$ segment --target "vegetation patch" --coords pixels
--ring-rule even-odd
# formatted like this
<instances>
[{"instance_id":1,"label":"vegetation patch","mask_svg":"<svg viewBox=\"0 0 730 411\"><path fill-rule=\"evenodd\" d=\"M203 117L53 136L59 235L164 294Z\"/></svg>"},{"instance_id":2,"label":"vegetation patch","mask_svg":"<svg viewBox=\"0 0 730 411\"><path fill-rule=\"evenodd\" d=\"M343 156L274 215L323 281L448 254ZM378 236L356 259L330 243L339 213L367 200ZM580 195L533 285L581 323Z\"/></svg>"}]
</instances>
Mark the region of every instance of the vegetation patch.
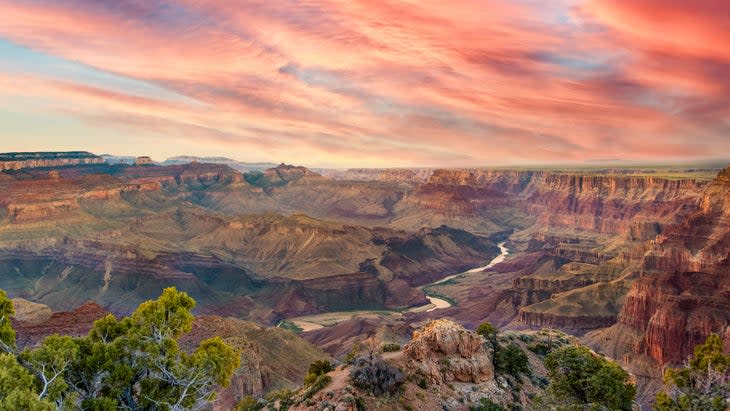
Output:
<instances>
[{"instance_id":1,"label":"vegetation patch","mask_svg":"<svg viewBox=\"0 0 730 411\"><path fill-rule=\"evenodd\" d=\"M374 395L393 394L398 390L403 381L403 373L398 369L389 364L380 357L371 354L355 358L350 372L350 376L353 384L357 387L365 390Z\"/></svg>"},{"instance_id":2,"label":"vegetation patch","mask_svg":"<svg viewBox=\"0 0 730 411\"><path fill-rule=\"evenodd\" d=\"M278 327L292 331L296 333L299 333L303 331L303 329L295 324L294 322L287 320L283 320L279 323Z\"/></svg>"}]
</instances>

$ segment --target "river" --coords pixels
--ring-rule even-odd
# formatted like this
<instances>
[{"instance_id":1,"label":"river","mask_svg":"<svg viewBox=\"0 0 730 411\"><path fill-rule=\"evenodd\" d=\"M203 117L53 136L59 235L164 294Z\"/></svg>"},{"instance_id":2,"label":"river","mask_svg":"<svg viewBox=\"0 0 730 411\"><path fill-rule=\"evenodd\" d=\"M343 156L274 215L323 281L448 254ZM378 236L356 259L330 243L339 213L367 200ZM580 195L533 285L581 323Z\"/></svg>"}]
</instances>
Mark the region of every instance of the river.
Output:
<instances>
[{"instance_id":1,"label":"river","mask_svg":"<svg viewBox=\"0 0 730 411\"><path fill-rule=\"evenodd\" d=\"M490 268L504 261L509 254L509 250L506 246L506 242L502 242L498 244L500 250L500 254L492 259L487 265L471 269L464 272L451 275L437 281L421 287L419 288L422 290L428 287L444 283L450 280L468 273L477 273ZM426 310L427 312L450 307L452 304L445 299L433 296L427 295L427 298L434 307L432 307Z\"/></svg>"},{"instance_id":2,"label":"river","mask_svg":"<svg viewBox=\"0 0 730 411\"><path fill-rule=\"evenodd\" d=\"M403 312L395 311L371 311L367 310L363 311L354 311L334 312L291 318L285 320L295 325L303 331L310 331L337 324L355 317L367 317L378 318L384 315L390 315L397 316L401 315L405 312L428 312L449 307L453 304L443 298L427 295L427 297L430 303L425 305L409 309ZM474 268L463 272L448 276L432 283L420 287L419 289L423 290L428 287L444 283L450 280L463 275L477 273L490 268L505 260L509 253L509 249L505 246L505 242L500 242L498 246L500 250L500 254L491 260L487 265ZM285 322L283 321L276 326L280 326Z\"/></svg>"}]
</instances>

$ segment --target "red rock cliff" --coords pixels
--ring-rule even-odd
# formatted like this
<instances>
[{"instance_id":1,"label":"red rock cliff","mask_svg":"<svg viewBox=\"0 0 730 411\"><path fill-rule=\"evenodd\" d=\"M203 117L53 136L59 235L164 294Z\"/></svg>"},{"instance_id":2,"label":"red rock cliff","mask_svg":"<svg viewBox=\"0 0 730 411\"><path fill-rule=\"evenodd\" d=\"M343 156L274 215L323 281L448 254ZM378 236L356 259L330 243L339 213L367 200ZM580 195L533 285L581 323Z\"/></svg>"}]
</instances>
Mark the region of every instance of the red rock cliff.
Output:
<instances>
[{"instance_id":1,"label":"red rock cliff","mask_svg":"<svg viewBox=\"0 0 730 411\"><path fill-rule=\"evenodd\" d=\"M730 327L730 167L720 173L715 181L708 185L704 191L697 211L680 224L667 229L665 235L659 236L652 244L643 261L641 278L633 284L619 318L621 324L636 330L643 335L643 346L636 347L662 363L681 363L690 355L695 345L703 342L712 331L727 338Z\"/></svg>"}]
</instances>

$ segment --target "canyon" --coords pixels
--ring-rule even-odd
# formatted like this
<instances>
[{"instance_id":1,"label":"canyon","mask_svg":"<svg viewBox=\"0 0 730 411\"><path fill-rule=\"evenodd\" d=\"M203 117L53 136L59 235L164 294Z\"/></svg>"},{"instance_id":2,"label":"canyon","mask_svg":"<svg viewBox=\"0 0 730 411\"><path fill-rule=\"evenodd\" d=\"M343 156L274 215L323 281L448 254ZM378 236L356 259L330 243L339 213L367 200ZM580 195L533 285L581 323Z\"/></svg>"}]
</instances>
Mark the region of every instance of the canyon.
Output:
<instances>
[{"instance_id":1,"label":"canyon","mask_svg":"<svg viewBox=\"0 0 730 411\"><path fill-rule=\"evenodd\" d=\"M73 318L86 318L102 312L125 314L169 285L187 292L198 301L197 313L210 319L195 329L204 336L240 328L265 330L289 318L345 311L368 312L368 316L352 315L327 327L299 332L302 338L326 351L308 357L343 355L362 338L408 340L417 326L446 317L472 328L487 319L502 328L516 330L554 328L574 334L597 350L621 361L649 389L664 366L679 364L711 333L719 333L730 350L730 235L730 169L713 166L633 168L315 170L287 165L239 172L228 166L178 158L167 165L110 164L89 153L29 158L16 153L1 156L0 196L0 287L20 301L35 323L18 323L21 336L30 344L54 324L74 330ZM290 371L277 386L255 372L236 383L240 392L253 393L289 385L304 368ZM426 284L429 295L447 299L453 305L433 310L409 310L429 303L422 289ZM498 255L502 244L510 250L502 262L483 267Z\"/></svg>"}]
</instances>

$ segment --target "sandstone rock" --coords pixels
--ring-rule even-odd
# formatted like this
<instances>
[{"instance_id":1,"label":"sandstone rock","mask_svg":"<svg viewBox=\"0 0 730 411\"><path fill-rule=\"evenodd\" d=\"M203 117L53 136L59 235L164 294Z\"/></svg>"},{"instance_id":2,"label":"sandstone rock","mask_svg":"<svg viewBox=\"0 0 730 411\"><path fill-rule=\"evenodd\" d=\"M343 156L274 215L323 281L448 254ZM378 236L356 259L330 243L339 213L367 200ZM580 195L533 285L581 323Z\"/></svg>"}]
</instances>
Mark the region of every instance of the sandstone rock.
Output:
<instances>
[{"instance_id":1,"label":"sandstone rock","mask_svg":"<svg viewBox=\"0 0 730 411\"><path fill-rule=\"evenodd\" d=\"M435 320L415 332L412 341L403 348L403 355L407 362L409 368L422 375L433 383L439 384L456 381L477 383L491 380L495 376L491 361L483 345L483 338L472 331L468 331L461 326L449 320Z\"/></svg>"},{"instance_id":2,"label":"sandstone rock","mask_svg":"<svg viewBox=\"0 0 730 411\"><path fill-rule=\"evenodd\" d=\"M26 324L38 324L43 322L51 317L53 313L49 307L45 305L36 303L20 298L13 298L12 301L15 313L13 317L16 321L21 321Z\"/></svg>"}]
</instances>

